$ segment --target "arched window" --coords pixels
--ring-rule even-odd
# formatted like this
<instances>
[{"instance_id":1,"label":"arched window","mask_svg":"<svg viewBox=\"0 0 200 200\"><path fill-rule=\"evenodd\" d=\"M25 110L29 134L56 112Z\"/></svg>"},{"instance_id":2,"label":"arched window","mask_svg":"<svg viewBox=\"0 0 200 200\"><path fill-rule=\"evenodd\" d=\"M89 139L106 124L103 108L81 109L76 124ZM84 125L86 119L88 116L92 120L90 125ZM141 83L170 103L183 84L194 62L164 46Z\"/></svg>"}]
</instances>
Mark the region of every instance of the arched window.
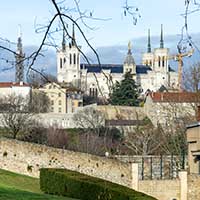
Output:
<instances>
[{"instance_id":1,"label":"arched window","mask_svg":"<svg viewBox=\"0 0 200 200\"><path fill-rule=\"evenodd\" d=\"M64 65L66 62L66 58L64 58Z\"/></svg>"},{"instance_id":2,"label":"arched window","mask_svg":"<svg viewBox=\"0 0 200 200\"><path fill-rule=\"evenodd\" d=\"M73 57L74 61L74 66L76 63L76 56L75 52Z\"/></svg>"},{"instance_id":3,"label":"arched window","mask_svg":"<svg viewBox=\"0 0 200 200\"><path fill-rule=\"evenodd\" d=\"M79 55L77 55L77 65L79 65Z\"/></svg>"},{"instance_id":4,"label":"arched window","mask_svg":"<svg viewBox=\"0 0 200 200\"><path fill-rule=\"evenodd\" d=\"M62 70L62 58L60 58L60 67Z\"/></svg>"},{"instance_id":5,"label":"arched window","mask_svg":"<svg viewBox=\"0 0 200 200\"><path fill-rule=\"evenodd\" d=\"M158 65L160 68L161 64L161 57L159 55L158 60Z\"/></svg>"},{"instance_id":6,"label":"arched window","mask_svg":"<svg viewBox=\"0 0 200 200\"><path fill-rule=\"evenodd\" d=\"M162 60L162 65L164 68L165 64L165 57L163 55Z\"/></svg>"},{"instance_id":7,"label":"arched window","mask_svg":"<svg viewBox=\"0 0 200 200\"><path fill-rule=\"evenodd\" d=\"M70 53L70 66L72 63L72 55Z\"/></svg>"}]
</instances>

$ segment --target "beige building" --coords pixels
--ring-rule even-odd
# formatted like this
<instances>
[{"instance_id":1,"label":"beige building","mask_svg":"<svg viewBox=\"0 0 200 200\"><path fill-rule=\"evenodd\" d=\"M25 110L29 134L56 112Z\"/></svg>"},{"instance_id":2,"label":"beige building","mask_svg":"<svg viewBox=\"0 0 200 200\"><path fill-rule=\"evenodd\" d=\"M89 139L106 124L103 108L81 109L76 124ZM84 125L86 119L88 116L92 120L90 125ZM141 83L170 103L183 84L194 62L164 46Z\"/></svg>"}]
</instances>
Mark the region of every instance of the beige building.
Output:
<instances>
[{"instance_id":1,"label":"beige building","mask_svg":"<svg viewBox=\"0 0 200 200\"><path fill-rule=\"evenodd\" d=\"M40 91L42 91L46 93L50 100L50 112L53 113L73 113L78 107L82 107L83 106L83 102L82 95L81 91L74 88L70 88L65 86L61 84L59 84L52 82L54 83L49 83L43 86L43 88L39 88Z\"/></svg>"},{"instance_id":2,"label":"beige building","mask_svg":"<svg viewBox=\"0 0 200 200\"><path fill-rule=\"evenodd\" d=\"M197 93L189 92L149 92L146 98L146 101L144 105L144 111L147 116L151 119L153 124L156 125L158 124L167 125L173 122L176 123L176 120L178 120L186 118L191 120L192 121L196 114L196 106L200 101L200 97Z\"/></svg>"}]
</instances>

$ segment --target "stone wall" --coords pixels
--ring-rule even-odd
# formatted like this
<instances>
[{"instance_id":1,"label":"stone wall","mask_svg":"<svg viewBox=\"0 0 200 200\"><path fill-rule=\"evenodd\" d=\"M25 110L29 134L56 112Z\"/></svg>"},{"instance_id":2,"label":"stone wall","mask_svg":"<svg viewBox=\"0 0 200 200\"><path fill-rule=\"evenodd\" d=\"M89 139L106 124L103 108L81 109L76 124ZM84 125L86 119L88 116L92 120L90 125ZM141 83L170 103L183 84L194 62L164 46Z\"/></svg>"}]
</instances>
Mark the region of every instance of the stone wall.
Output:
<instances>
[{"instance_id":1,"label":"stone wall","mask_svg":"<svg viewBox=\"0 0 200 200\"><path fill-rule=\"evenodd\" d=\"M192 174L188 176L188 200L200 200L200 175L194 174Z\"/></svg>"},{"instance_id":2,"label":"stone wall","mask_svg":"<svg viewBox=\"0 0 200 200\"><path fill-rule=\"evenodd\" d=\"M179 179L175 179L177 180L149 180L139 181L139 186L138 190L141 192L145 193L156 198L160 200L183 200L181 199L180 198L180 183Z\"/></svg>"},{"instance_id":3,"label":"stone wall","mask_svg":"<svg viewBox=\"0 0 200 200\"><path fill-rule=\"evenodd\" d=\"M48 147L44 145L41 145L24 142L2 138L0 140L0 168L23 174L28 175L35 177L39 177L39 169L42 168L54 167L55 168L64 168L76 171L107 180L127 186L132 187L132 165L129 163L123 163L116 160L102 157L95 156L83 153L75 152L59 149Z\"/></svg>"},{"instance_id":4,"label":"stone wall","mask_svg":"<svg viewBox=\"0 0 200 200\"><path fill-rule=\"evenodd\" d=\"M200 175L189 175L187 179L187 171L179 172L178 178L171 180L139 180L139 171L138 164L121 162L115 159L110 159L108 158L95 156L83 153L74 152L60 149L53 148L42 145L35 144L2 138L0 140L0 168L23 174L35 177L39 177L39 169L45 167L65 168L77 171L86 174L97 177L120 184L130 187L138 191L145 193L158 199L159 200L200 200Z\"/></svg>"}]
</instances>

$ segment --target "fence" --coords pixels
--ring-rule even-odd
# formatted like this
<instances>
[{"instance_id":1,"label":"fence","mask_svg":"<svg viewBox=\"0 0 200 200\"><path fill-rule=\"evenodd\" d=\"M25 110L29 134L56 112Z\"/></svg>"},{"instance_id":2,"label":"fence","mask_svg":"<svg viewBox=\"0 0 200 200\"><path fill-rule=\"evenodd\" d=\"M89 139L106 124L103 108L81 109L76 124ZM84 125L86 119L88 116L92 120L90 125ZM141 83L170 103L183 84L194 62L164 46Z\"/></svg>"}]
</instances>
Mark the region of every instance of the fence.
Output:
<instances>
[{"instance_id":1,"label":"fence","mask_svg":"<svg viewBox=\"0 0 200 200\"><path fill-rule=\"evenodd\" d=\"M121 161L128 163L137 163L139 168L138 173L139 171L139 179L142 180L167 179L165 180L177 178L178 177L178 173L180 170L184 170L186 165L186 156L182 156L181 158L178 156L171 155L163 156L164 155L156 156L126 156L121 155L117 156L114 156L114 158L118 159Z\"/></svg>"}]
</instances>

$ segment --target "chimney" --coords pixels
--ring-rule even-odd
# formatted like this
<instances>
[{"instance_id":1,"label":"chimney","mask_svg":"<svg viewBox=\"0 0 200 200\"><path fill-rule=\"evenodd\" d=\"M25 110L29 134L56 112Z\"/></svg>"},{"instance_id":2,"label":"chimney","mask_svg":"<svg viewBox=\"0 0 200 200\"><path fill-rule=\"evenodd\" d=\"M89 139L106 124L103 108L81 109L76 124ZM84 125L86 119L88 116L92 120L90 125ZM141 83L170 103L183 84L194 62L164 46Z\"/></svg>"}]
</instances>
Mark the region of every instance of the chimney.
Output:
<instances>
[{"instance_id":1,"label":"chimney","mask_svg":"<svg viewBox=\"0 0 200 200\"><path fill-rule=\"evenodd\" d=\"M200 122L200 105L198 105L197 108L197 113L196 118L197 116L197 121Z\"/></svg>"}]
</instances>

